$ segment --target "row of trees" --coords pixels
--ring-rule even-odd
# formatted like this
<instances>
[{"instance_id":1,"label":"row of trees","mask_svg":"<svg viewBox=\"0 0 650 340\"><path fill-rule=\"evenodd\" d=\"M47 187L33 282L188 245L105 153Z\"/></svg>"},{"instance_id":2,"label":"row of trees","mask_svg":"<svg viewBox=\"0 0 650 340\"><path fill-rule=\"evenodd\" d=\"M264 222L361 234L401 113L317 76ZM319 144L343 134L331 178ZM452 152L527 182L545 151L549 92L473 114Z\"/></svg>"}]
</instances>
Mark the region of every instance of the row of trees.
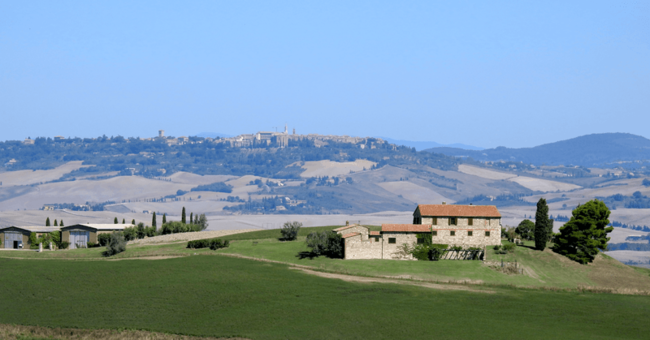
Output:
<instances>
[{"instance_id":1,"label":"row of trees","mask_svg":"<svg viewBox=\"0 0 650 340\"><path fill-rule=\"evenodd\" d=\"M577 207L573 211L570 219L560 230L557 234L553 234L553 220L548 218L548 207L546 199L542 198L538 201L534 223L527 219L521 222L514 231L524 239L535 239L535 249L543 252L549 241L553 240L552 250L577 262L584 264L592 262L599 251L607 250L607 243L610 239L607 234L613 231L609 219L610 211L604 202L595 199Z\"/></svg>"},{"instance_id":2,"label":"row of trees","mask_svg":"<svg viewBox=\"0 0 650 340\"><path fill-rule=\"evenodd\" d=\"M54 222L54 226L59 226L63 227L64 226L64 222L61 218L60 224L55 218ZM51 226L50 218L48 217L47 217L45 222L45 226Z\"/></svg>"}]
</instances>

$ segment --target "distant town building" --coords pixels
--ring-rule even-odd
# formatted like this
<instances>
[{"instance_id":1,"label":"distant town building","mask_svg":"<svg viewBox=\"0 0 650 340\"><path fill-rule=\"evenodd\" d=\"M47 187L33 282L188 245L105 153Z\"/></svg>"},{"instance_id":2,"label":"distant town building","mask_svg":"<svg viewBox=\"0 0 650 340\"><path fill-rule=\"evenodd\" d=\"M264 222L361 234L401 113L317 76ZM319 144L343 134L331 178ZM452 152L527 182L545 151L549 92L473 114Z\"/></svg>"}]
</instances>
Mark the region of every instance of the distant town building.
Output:
<instances>
[{"instance_id":1,"label":"distant town building","mask_svg":"<svg viewBox=\"0 0 650 340\"><path fill-rule=\"evenodd\" d=\"M166 131L162 130L159 130L158 133L158 137L162 138L163 136L164 138L164 132Z\"/></svg>"},{"instance_id":2,"label":"distant town building","mask_svg":"<svg viewBox=\"0 0 650 340\"><path fill-rule=\"evenodd\" d=\"M35 141L29 138L25 139L25 141L24 139L23 144L28 145L32 145L36 142Z\"/></svg>"}]
</instances>

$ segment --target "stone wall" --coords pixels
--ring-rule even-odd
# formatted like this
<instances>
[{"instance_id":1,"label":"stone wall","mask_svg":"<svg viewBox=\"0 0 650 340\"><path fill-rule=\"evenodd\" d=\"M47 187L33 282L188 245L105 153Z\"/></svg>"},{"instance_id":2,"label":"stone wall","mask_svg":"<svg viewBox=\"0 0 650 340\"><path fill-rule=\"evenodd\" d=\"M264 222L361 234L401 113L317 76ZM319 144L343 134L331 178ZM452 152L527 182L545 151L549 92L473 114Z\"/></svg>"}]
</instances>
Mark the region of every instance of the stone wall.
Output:
<instances>
[{"instance_id":1,"label":"stone wall","mask_svg":"<svg viewBox=\"0 0 650 340\"><path fill-rule=\"evenodd\" d=\"M399 254L400 250L398 249L405 243L410 246L417 242L417 238L415 233L383 232L380 240L383 244L382 259L395 259L410 260L414 260L414 256L410 255L403 257ZM390 243L391 238L395 238L395 243Z\"/></svg>"},{"instance_id":2,"label":"stone wall","mask_svg":"<svg viewBox=\"0 0 650 340\"><path fill-rule=\"evenodd\" d=\"M381 241L381 238L374 237L369 239L364 240L361 235L356 235L345 239L344 259L381 259L383 246L381 242L374 241L377 239Z\"/></svg>"},{"instance_id":3,"label":"stone wall","mask_svg":"<svg viewBox=\"0 0 650 340\"><path fill-rule=\"evenodd\" d=\"M362 236L362 240L368 240L368 236L369 232L368 228L360 225L352 225L348 227L338 228L336 232L339 234L343 235L356 232L361 234Z\"/></svg>"}]
</instances>

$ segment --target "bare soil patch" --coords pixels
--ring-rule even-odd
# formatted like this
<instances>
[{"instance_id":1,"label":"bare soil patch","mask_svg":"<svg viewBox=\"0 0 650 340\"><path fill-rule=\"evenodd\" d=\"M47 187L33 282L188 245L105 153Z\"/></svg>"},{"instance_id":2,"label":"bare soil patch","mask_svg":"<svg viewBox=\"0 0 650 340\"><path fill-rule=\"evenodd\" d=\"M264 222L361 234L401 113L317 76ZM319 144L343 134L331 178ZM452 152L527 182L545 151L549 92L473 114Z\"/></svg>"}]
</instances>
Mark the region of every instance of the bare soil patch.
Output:
<instances>
[{"instance_id":1,"label":"bare soil patch","mask_svg":"<svg viewBox=\"0 0 650 340\"><path fill-rule=\"evenodd\" d=\"M0 324L0 339L15 340L27 338L61 339L72 340L134 340L138 339L155 340L215 340L219 339L244 340L247 338L226 338L200 337L134 330L79 329L69 328L51 328L35 326L28 326Z\"/></svg>"}]
</instances>

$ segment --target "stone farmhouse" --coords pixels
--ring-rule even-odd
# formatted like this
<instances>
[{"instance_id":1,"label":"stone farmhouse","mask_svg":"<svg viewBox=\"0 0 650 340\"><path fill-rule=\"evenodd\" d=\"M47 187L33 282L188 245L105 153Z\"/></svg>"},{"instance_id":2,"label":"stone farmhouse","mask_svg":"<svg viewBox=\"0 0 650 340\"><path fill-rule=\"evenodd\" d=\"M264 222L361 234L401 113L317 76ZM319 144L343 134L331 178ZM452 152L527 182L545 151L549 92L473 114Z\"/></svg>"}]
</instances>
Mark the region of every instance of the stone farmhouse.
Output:
<instances>
[{"instance_id":1,"label":"stone farmhouse","mask_svg":"<svg viewBox=\"0 0 650 340\"><path fill-rule=\"evenodd\" d=\"M332 230L342 235L344 246L344 259L413 259L412 255L403 255L399 248L404 244L410 245L424 242L424 239L418 239L418 234L423 234L432 238L432 244L446 244L450 246L475 247L484 247L501 244L501 215L495 206L455 205L448 205L444 203L439 205L418 205L413 215L413 224L383 224L380 231L371 231L366 227L359 225L349 225Z\"/></svg>"}]
</instances>

